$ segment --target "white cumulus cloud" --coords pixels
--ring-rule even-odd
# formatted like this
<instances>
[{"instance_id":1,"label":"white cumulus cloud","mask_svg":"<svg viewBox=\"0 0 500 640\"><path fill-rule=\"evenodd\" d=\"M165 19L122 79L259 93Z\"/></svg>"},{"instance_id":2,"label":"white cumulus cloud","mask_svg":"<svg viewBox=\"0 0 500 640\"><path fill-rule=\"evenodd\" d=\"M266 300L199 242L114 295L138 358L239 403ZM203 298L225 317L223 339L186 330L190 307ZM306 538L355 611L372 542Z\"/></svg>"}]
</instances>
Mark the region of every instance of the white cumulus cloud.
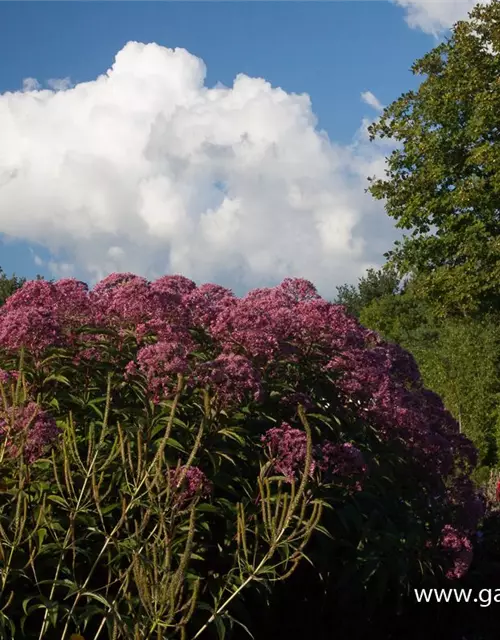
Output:
<instances>
[{"instance_id":1,"label":"white cumulus cloud","mask_svg":"<svg viewBox=\"0 0 500 640\"><path fill-rule=\"evenodd\" d=\"M260 78L237 75L232 87L206 87L204 62L184 50L130 42L117 54L112 68L94 80L72 86L70 80L51 81L50 89L42 89L34 78L24 83L23 91L0 94L0 231L8 236L41 245L52 253L47 265L56 276L74 274L92 283L113 271L130 271L152 278L168 273L181 273L199 282L209 281L233 288L239 294L253 287L274 285L285 277L302 277L312 280L324 296L334 296L336 285L355 280L370 266L377 265L398 234L380 204L365 193L367 175L382 175L387 148L367 141L365 121L349 146L337 145L318 129L309 96L290 94Z\"/></svg>"},{"instance_id":2,"label":"white cumulus cloud","mask_svg":"<svg viewBox=\"0 0 500 640\"><path fill-rule=\"evenodd\" d=\"M413 28L417 28L436 37L440 35L446 30L452 27L457 21L467 19L469 13L476 4L488 4L490 0L483 0L479 2L476 0L391 0L396 4L406 8L406 20L409 26Z\"/></svg>"}]
</instances>

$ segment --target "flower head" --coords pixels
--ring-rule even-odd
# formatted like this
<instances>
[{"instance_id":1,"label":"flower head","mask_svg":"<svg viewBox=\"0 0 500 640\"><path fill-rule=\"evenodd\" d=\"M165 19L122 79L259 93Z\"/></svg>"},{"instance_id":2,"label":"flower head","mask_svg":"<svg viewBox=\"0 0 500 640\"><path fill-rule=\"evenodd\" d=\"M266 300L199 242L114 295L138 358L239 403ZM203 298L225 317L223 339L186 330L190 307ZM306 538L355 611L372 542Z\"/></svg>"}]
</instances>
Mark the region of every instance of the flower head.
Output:
<instances>
[{"instance_id":1,"label":"flower head","mask_svg":"<svg viewBox=\"0 0 500 640\"><path fill-rule=\"evenodd\" d=\"M208 384L217 394L221 405L225 407L243 402L244 398L250 396L255 400L260 400L262 389L260 376L249 360L245 356L230 354L222 354L212 361L198 365L193 376L198 384Z\"/></svg>"},{"instance_id":2,"label":"flower head","mask_svg":"<svg viewBox=\"0 0 500 640\"><path fill-rule=\"evenodd\" d=\"M22 406L12 406L3 410L3 415L0 419L0 435L6 439L7 448L11 455L17 455L21 443L24 457L28 465L42 456L50 446L54 443L60 432L53 417L41 409L34 401Z\"/></svg>"},{"instance_id":3,"label":"flower head","mask_svg":"<svg viewBox=\"0 0 500 640\"><path fill-rule=\"evenodd\" d=\"M469 538L465 535L450 525L445 525L442 532L441 542L441 546L447 553L453 565L448 570L446 574L447 578L452 580L461 578L465 576L473 560L473 547Z\"/></svg>"},{"instance_id":4,"label":"flower head","mask_svg":"<svg viewBox=\"0 0 500 640\"><path fill-rule=\"evenodd\" d=\"M146 376L149 388L157 400L162 395L169 395L178 373L187 373L189 366L189 353L192 346L188 336L178 336L172 335L169 340L163 340L151 345L145 346L138 351L136 368L131 364L127 365L127 373L131 375L136 369Z\"/></svg>"},{"instance_id":5,"label":"flower head","mask_svg":"<svg viewBox=\"0 0 500 640\"><path fill-rule=\"evenodd\" d=\"M335 444L329 441L326 441L316 449L316 454L319 468L323 473L325 478L333 481L353 478L357 478L359 483L359 477L365 475L367 471L367 466L363 456L360 450L350 443Z\"/></svg>"},{"instance_id":6,"label":"flower head","mask_svg":"<svg viewBox=\"0 0 500 640\"><path fill-rule=\"evenodd\" d=\"M212 492L212 486L205 474L196 466L185 467L181 466L170 470L170 482L173 489L176 503L180 506L184 506L197 496L206 497Z\"/></svg>"},{"instance_id":7,"label":"flower head","mask_svg":"<svg viewBox=\"0 0 500 640\"><path fill-rule=\"evenodd\" d=\"M288 478L290 481L301 476L304 471L307 449L307 438L306 433L302 430L291 427L289 423L284 422L278 427L274 427L268 430L262 437L262 441L266 447L275 472ZM314 461L311 462L310 474L312 475L316 466Z\"/></svg>"}]
</instances>

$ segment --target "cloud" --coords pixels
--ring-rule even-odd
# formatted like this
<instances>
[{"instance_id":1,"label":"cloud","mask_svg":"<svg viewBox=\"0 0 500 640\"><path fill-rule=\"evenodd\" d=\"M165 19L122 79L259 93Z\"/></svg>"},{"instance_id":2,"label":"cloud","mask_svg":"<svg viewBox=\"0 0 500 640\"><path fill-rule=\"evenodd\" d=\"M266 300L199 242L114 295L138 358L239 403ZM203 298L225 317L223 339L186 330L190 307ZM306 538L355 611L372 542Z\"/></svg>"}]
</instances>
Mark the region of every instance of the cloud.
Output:
<instances>
[{"instance_id":1,"label":"cloud","mask_svg":"<svg viewBox=\"0 0 500 640\"><path fill-rule=\"evenodd\" d=\"M66 90L72 86L71 79L68 77L64 78L60 78L50 79L47 82L47 86L55 91L62 91Z\"/></svg>"},{"instance_id":2,"label":"cloud","mask_svg":"<svg viewBox=\"0 0 500 640\"><path fill-rule=\"evenodd\" d=\"M380 112L383 111L384 107L373 93L369 91L361 92L361 99L368 105L375 109L375 110Z\"/></svg>"},{"instance_id":3,"label":"cloud","mask_svg":"<svg viewBox=\"0 0 500 640\"><path fill-rule=\"evenodd\" d=\"M459 20L467 19L469 13L476 4L488 4L488 0L484 0L478 3L478 0L391 0L396 4L405 8L407 12L406 21L410 27L420 29L424 32L438 37L445 31L453 26Z\"/></svg>"},{"instance_id":4,"label":"cloud","mask_svg":"<svg viewBox=\"0 0 500 640\"><path fill-rule=\"evenodd\" d=\"M262 79L239 74L231 87L205 87L205 63L185 50L130 42L117 54L112 68L95 80L71 86L68 81L43 90L31 80L31 90L0 94L0 230L8 236L44 246L52 256L45 263L55 276L72 273L92 283L113 271L131 271L152 278L167 273L181 273L199 282L213 282L233 288L238 295L253 287L274 285L286 277L302 277L312 280L324 296L335 296L337 284L355 281L369 266L378 265L398 234L380 204L365 193L367 175L382 175L387 147L367 141L365 121L349 146L338 145L317 129L309 96L287 93Z\"/></svg>"},{"instance_id":5,"label":"cloud","mask_svg":"<svg viewBox=\"0 0 500 640\"><path fill-rule=\"evenodd\" d=\"M40 83L34 78L28 77L23 80L23 91L28 92L34 91L40 89L41 87Z\"/></svg>"}]
</instances>

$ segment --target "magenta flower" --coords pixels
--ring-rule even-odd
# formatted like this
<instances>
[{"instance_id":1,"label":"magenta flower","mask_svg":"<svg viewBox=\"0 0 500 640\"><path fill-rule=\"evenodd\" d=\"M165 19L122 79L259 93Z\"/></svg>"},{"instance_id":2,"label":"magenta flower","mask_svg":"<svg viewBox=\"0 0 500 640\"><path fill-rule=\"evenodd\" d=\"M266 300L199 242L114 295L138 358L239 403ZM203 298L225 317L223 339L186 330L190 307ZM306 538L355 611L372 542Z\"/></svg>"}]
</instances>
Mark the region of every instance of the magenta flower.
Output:
<instances>
[{"instance_id":1,"label":"magenta flower","mask_svg":"<svg viewBox=\"0 0 500 640\"><path fill-rule=\"evenodd\" d=\"M153 290L156 293L166 296L168 298L171 296L176 296L172 299L179 301L191 292L196 289L196 284L191 280L181 275L175 274L177 275L171 275L163 276L153 282L151 286Z\"/></svg>"},{"instance_id":2,"label":"magenta flower","mask_svg":"<svg viewBox=\"0 0 500 640\"><path fill-rule=\"evenodd\" d=\"M124 332L132 331L142 346L125 370L126 376L143 374L155 402L171 393L179 372L187 375L190 383L207 385L218 396L221 406L239 404L247 400L262 401L267 391L291 369L299 375L286 380L291 386L281 399L286 412L299 400L308 408L322 404L300 377L305 370L296 365L306 362L313 378L331 381L331 396L347 416L351 415L377 432L378 439L401 447L414 476L435 494L439 508L451 508L453 526L465 531L474 530L483 508L476 491L463 480L476 464L477 452L435 394L425 389L413 357L398 346L385 343L377 334L362 327L357 320L347 315L344 308L321 299L312 283L302 279L286 279L278 287L255 289L239 300L230 290L211 284L199 286L180 275L165 276L151 283L130 273L112 274L89 291L85 284L69 278L53 283L32 280L11 296L0 310L0 349L14 353L23 347L37 356L52 346L72 347L74 363L103 357L97 341L103 336L85 334L77 342L76 329L87 324L94 328L112 327L117 330L117 338L107 338L119 351ZM268 431L263 440L277 472L291 477L301 473L305 458L305 433L285 423ZM315 469L341 483L349 477L360 487L365 473L361 454L353 445L325 443L315 448L311 473ZM201 362L196 353L208 346L211 362ZM335 412L335 406L320 410Z\"/></svg>"},{"instance_id":3,"label":"magenta flower","mask_svg":"<svg viewBox=\"0 0 500 640\"><path fill-rule=\"evenodd\" d=\"M53 283L43 280L32 280L24 283L22 287L13 293L6 301L4 307L4 311L12 311L33 308L39 308L53 311L57 308L60 298L56 288Z\"/></svg>"},{"instance_id":4,"label":"magenta flower","mask_svg":"<svg viewBox=\"0 0 500 640\"><path fill-rule=\"evenodd\" d=\"M151 288L149 283L146 279L130 274L112 274L95 286L90 295L97 322L100 324L121 327L133 327L154 317L159 312L159 303Z\"/></svg>"},{"instance_id":5,"label":"magenta flower","mask_svg":"<svg viewBox=\"0 0 500 640\"><path fill-rule=\"evenodd\" d=\"M101 295L110 292L114 289L125 284L130 281L135 279L138 277L136 275L129 272L124 273L113 273L107 276L94 286L92 293L97 295Z\"/></svg>"},{"instance_id":6,"label":"magenta flower","mask_svg":"<svg viewBox=\"0 0 500 640\"><path fill-rule=\"evenodd\" d=\"M319 468L323 473L325 478L333 481L346 478L349 479L359 475L364 476L367 471L367 466L364 457L360 450L350 443L335 444L331 442L326 441L316 449L317 463Z\"/></svg>"},{"instance_id":7,"label":"magenta flower","mask_svg":"<svg viewBox=\"0 0 500 640\"><path fill-rule=\"evenodd\" d=\"M320 299L320 297L314 285L310 282L304 279L296 278L285 278L278 288L281 293L295 302L301 302Z\"/></svg>"},{"instance_id":8,"label":"magenta flower","mask_svg":"<svg viewBox=\"0 0 500 640\"><path fill-rule=\"evenodd\" d=\"M157 400L163 395L168 396L176 382L177 374L187 372L189 368L189 354L192 347L188 337L184 336L180 340L174 336L168 341L162 341L144 347L139 350L137 356L137 369L146 376L149 388ZM127 371L130 375L134 370L133 365L128 365Z\"/></svg>"},{"instance_id":9,"label":"magenta flower","mask_svg":"<svg viewBox=\"0 0 500 640\"><path fill-rule=\"evenodd\" d=\"M53 284L56 293L57 303L54 310L66 329L72 329L79 328L84 325L93 323L92 311L88 294L88 286L83 282L71 278L58 280Z\"/></svg>"},{"instance_id":10,"label":"magenta flower","mask_svg":"<svg viewBox=\"0 0 500 640\"><path fill-rule=\"evenodd\" d=\"M229 289L213 284L204 284L192 290L188 294L184 296L183 301L189 313L190 319L189 321L192 326L197 326L209 331L212 325L218 318L221 313L236 305L237 301L234 295Z\"/></svg>"},{"instance_id":11,"label":"magenta flower","mask_svg":"<svg viewBox=\"0 0 500 640\"><path fill-rule=\"evenodd\" d=\"M4 416L0 418L0 435L6 439L7 449L12 456L18 455L20 441L24 441L23 454L26 462L30 464L43 456L46 451L56 440L60 432L53 417L41 409L35 402L30 402L26 405L19 407L9 407L3 411Z\"/></svg>"},{"instance_id":12,"label":"magenta flower","mask_svg":"<svg viewBox=\"0 0 500 640\"><path fill-rule=\"evenodd\" d=\"M262 394L262 388L260 376L249 360L243 356L231 354L227 355L223 354L212 361L204 363L198 365L193 375L193 379L197 385L203 386L208 384L217 395L222 406L226 406L242 403L245 398L249 396L258 401Z\"/></svg>"},{"instance_id":13,"label":"magenta flower","mask_svg":"<svg viewBox=\"0 0 500 640\"><path fill-rule=\"evenodd\" d=\"M177 325L186 328L190 325L190 319L188 306L185 302L185 299L196 287L195 283L189 279L179 275L164 276L151 283L150 287L152 292L155 297L157 310L155 317L156 327L160 327L162 323L172 325Z\"/></svg>"},{"instance_id":14,"label":"magenta flower","mask_svg":"<svg viewBox=\"0 0 500 640\"><path fill-rule=\"evenodd\" d=\"M19 372L17 371L7 371L3 369L0 368L0 383L5 384L9 384L12 382L18 381L17 380L19 376Z\"/></svg>"},{"instance_id":15,"label":"magenta flower","mask_svg":"<svg viewBox=\"0 0 500 640\"><path fill-rule=\"evenodd\" d=\"M473 560L473 547L469 538L465 535L450 525L446 525L443 529L441 541L441 547L446 551L448 556L452 562L452 567L446 573L446 577L451 580L459 579L465 576Z\"/></svg>"},{"instance_id":16,"label":"magenta flower","mask_svg":"<svg viewBox=\"0 0 500 640\"><path fill-rule=\"evenodd\" d=\"M221 343L225 352L243 352L247 357L254 358L260 357L269 360L274 359L279 349L279 342L274 330L271 314L255 306L250 300L239 300L235 305L229 306L220 312L216 320L211 327L211 335Z\"/></svg>"},{"instance_id":17,"label":"magenta flower","mask_svg":"<svg viewBox=\"0 0 500 640\"><path fill-rule=\"evenodd\" d=\"M49 309L30 308L9 310L6 305L0 311L0 346L9 351L15 352L24 347L31 352L38 355L44 352L49 347L63 345L62 325Z\"/></svg>"},{"instance_id":18,"label":"magenta flower","mask_svg":"<svg viewBox=\"0 0 500 640\"><path fill-rule=\"evenodd\" d=\"M305 432L299 429L292 428L288 423L284 422L278 427L274 427L268 430L262 437L262 442L266 447L274 470L277 474L285 476L290 481L303 475L306 457L307 443L307 437ZM312 475L316 467L314 459L311 464L310 473Z\"/></svg>"},{"instance_id":19,"label":"magenta flower","mask_svg":"<svg viewBox=\"0 0 500 640\"><path fill-rule=\"evenodd\" d=\"M183 479L182 476L183 472L187 467L181 466L170 470L170 481L172 485L175 496L174 500L176 504L183 507L197 496L204 497L209 496L212 490L212 485L208 480L205 474L197 466L191 466L186 469Z\"/></svg>"},{"instance_id":20,"label":"magenta flower","mask_svg":"<svg viewBox=\"0 0 500 640\"><path fill-rule=\"evenodd\" d=\"M275 427L268 430L262 438L275 472L285 476L290 480L299 477L303 472L306 454L307 438L306 433L299 429L293 428L287 423L283 422L280 427ZM325 480L331 482L341 482L346 479L353 480L357 483L357 490L361 489L360 479L367 473L367 467L362 453L350 443L336 444L326 441L321 445L314 447L310 473L313 474L316 469L320 470Z\"/></svg>"},{"instance_id":21,"label":"magenta flower","mask_svg":"<svg viewBox=\"0 0 500 640\"><path fill-rule=\"evenodd\" d=\"M71 332L92 320L92 314L87 295L86 285L73 279L64 279L54 284L43 280L27 281L22 288L9 297L0 312L0 346L10 351L18 351L22 346L38 356L51 346L63 346L72 342Z\"/></svg>"}]
</instances>

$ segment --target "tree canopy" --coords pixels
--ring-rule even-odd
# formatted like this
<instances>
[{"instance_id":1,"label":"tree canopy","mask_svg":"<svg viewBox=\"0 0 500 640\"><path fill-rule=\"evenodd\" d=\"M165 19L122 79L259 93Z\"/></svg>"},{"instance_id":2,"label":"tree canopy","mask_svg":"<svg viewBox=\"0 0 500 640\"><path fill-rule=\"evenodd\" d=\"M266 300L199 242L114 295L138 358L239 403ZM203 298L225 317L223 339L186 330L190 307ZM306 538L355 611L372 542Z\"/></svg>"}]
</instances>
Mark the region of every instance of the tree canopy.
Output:
<instances>
[{"instance_id":1,"label":"tree canopy","mask_svg":"<svg viewBox=\"0 0 500 640\"><path fill-rule=\"evenodd\" d=\"M26 278L18 277L14 274L9 278L0 266L0 305L3 305L7 299L11 295L17 290L21 288L26 281Z\"/></svg>"},{"instance_id":2,"label":"tree canopy","mask_svg":"<svg viewBox=\"0 0 500 640\"><path fill-rule=\"evenodd\" d=\"M371 178L369 190L376 199L385 199L387 213L396 220L397 227L411 232L386 255L402 274L420 274L421 293L436 301L444 314L463 314L500 308L500 117L500 2L496 0L489 5L476 7L470 14L470 20L458 22L447 40L413 64L412 73L426 77L417 90L405 93L385 109L378 121L369 128L371 139L378 137L394 139L398 146L387 159L386 177L382 179Z\"/></svg>"},{"instance_id":3,"label":"tree canopy","mask_svg":"<svg viewBox=\"0 0 500 640\"><path fill-rule=\"evenodd\" d=\"M357 286L345 284L337 287L337 296L334 302L344 305L350 314L359 317L361 310L373 301L395 293L398 289L400 285L400 280L395 269L390 267L385 267L379 270L368 269L367 273L359 279Z\"/></svg>"}]
</instances>

